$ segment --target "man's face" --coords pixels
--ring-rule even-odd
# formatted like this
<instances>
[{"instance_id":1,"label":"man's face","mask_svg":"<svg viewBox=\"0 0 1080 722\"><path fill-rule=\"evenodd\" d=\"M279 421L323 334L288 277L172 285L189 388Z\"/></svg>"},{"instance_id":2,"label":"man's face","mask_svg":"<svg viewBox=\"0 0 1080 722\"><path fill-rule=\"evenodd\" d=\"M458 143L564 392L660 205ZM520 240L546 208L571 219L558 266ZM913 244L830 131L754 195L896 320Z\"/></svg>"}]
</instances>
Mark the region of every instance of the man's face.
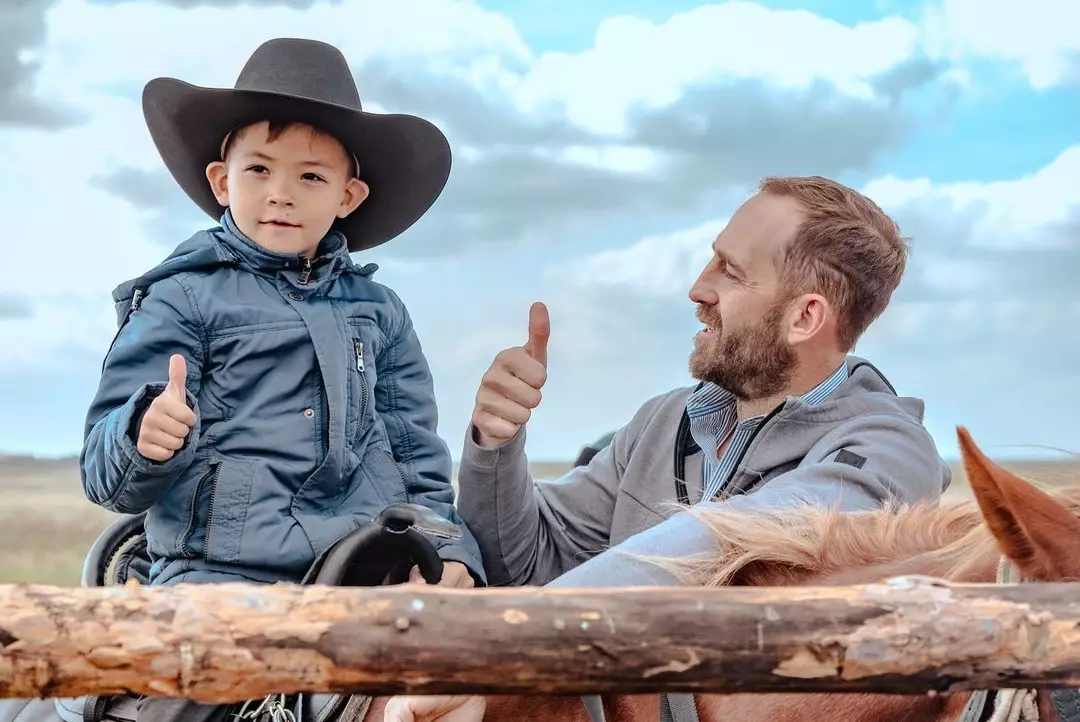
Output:
<instances>
[{"instance_id":1,"label":"man's face","mask_svg":"<svg viewBox=\"0 0 1080 722\"><path fill-rule=\"evenodd\" d=\"M802 219L798 206L788 198L759 193L739 208L713 243L714 256L703 270L690 292L690 297L698 306L696 316L706 327L696 335L689 365L692 377L719 385L745 401L765 398L781 391L789 384L797 357L788 339L788 311L790 299L781 288L777 258L784 245L793 237Z\"/></svg>"},{"instance_id":2,"label":"man's face","mask_svg":"<svg viewBox=\"0 0 1080 722\"><path fill-rule=\"evenodd\" d=\"M367 197L368 187L354 176L352 158L337 140L308 126L291 126L275 139L269 141L269 124L264 121L239 130L225 161L212 163L207 167L207 176L219 202L229 207L239 229L262 247L277 253L297 253L311 256L336 219L348 215Z\"/></svg>"}]
</instances>

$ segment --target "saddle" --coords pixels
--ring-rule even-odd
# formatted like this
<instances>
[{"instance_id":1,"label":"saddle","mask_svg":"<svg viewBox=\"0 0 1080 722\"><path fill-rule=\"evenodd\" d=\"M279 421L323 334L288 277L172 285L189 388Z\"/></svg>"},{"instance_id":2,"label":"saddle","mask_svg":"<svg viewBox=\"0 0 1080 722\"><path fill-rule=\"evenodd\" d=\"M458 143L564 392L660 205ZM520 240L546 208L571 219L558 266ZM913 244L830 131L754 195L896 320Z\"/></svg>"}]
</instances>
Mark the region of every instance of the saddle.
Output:
<instances>
[{"instance_id":1,"label":"saddle","mask_svg":"<svg viewBox=\"0 0 1080 722\"><path fill-rule=\"evenodd\" d=\"M412 567L416 566L427 583L436 584L441 580L444 564L424 532L457 539L462 534L456 525L423 506L402 503L388 506L368 524L363 525L341 538L317 556L300 583L339 586L380 586L407 582ZM131 579L148 585L151 561L147 552L143 513L124 517L105 529L91 546L82 568L82 586L91 587L122 585ZM261 722L265 720L305 722L331 722L362 719L372 699L365 695L321 694L270 695L263 699L228 705L231 719L246 722ZM59 698L54 700L56 712L64 722L135 722L139 697L132 695L89 696L78 698Z\"/></svg>"}]
</instances>

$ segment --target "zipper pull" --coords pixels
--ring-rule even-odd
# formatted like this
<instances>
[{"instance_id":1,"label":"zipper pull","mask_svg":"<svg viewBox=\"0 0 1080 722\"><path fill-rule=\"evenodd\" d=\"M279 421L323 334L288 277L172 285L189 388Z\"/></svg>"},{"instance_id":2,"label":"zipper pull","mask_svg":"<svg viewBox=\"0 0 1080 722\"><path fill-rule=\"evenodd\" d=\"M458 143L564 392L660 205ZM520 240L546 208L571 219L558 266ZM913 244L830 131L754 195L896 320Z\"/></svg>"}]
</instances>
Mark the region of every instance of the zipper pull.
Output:
<instances>
[{"instance_id":1,"label":"zipper pull","mask_svg":"<svg viewBox=\"0 0 1080 722\"><path fill-rule=\"evenodd\" d=\"M356 362L356 367L358 372L363 373L365 369L363 352L364 354L363 342L359 340L354 340L354 350Z\"/></svg>"},{"instance_id":2,"label":"zipper pull","mask_svg":"<svg viewBox=\"0 0 1080 722\"><path fill-rule=\"evenodd\" d=\"M312 269L312 264L309 258L305 257L303 260L303 264L299 278L299 284L305 285L309 282Z\"/></svg>"}]
</instances>

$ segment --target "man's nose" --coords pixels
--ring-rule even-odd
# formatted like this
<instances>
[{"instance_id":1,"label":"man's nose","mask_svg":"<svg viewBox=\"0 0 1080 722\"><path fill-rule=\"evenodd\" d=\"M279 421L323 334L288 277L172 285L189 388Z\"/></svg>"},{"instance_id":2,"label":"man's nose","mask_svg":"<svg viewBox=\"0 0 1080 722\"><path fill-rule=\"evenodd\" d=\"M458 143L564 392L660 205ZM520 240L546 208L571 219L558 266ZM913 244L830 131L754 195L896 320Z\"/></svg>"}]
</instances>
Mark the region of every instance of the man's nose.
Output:
<instances>
[{"instance_id":1,"label":"man's nose","mask_svg":"<svg viewBox=\"0 0 1080 722\"><path fill-rule=\"evenodd\" d=\"M689 292L689 299L697 305L712 306L718 303L718 295L705 278L705 274L701 274L692 285Z\"/></svg>"}]
</instances>

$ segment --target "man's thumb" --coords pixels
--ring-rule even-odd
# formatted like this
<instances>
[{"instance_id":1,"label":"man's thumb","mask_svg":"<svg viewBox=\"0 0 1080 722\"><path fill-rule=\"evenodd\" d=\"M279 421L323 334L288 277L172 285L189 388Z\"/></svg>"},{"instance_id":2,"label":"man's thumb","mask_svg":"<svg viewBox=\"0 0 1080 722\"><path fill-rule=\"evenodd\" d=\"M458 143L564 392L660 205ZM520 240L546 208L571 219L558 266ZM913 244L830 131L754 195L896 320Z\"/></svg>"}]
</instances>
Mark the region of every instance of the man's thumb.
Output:
<instances>
[{"instance_id":1,"label":"man's thumb","mask_svg":"<svg viewBox=\"0 0 1080 722\"><path fill-rule=\"evenodd\" d=\"M186 362L184 357L179 354L175 354L170 357L169 366L169 377L167 386L165 391L172 394L177 399L186 402Z\"/></svg>"},{"instance_id":2,"label":"man's thumb","mask_svg":"<svg viewBox=\"0 0 1080 722\"><path fill-rule=\"evenodd\" d=\"M530 307L529 328L529 337L525 347L529 355L546 367L547 363L547 346L550 333L550 322L548 310L543 302L536 302Z\"/></svg>"}]
</instances>

